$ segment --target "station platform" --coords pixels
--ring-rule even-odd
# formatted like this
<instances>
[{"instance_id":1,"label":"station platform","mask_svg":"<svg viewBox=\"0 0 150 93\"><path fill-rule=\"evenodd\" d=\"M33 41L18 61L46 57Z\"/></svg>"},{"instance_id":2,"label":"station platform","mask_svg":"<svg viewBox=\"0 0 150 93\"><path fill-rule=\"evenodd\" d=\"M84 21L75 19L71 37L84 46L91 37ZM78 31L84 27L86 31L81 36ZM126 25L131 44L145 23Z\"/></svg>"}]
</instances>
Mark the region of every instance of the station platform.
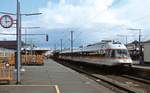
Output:
<instances>
[{"instance_id":1,"label":"station platform","mask_svg":"<svg viewBox=\"0 0 150 93\"><path fill-rule=\"evenodd\" d=\"M79 74L79 73L72 70L71 69L59 64L56 62L50 59L48 59L47 61L46 59L44 66L24 66L24 67L26 71L21 73L21 85L15 85L15 80L10 83L10 85L0 85L0 93L114 93L113 91L103 86L98 84L94 81L88 78L83 75Z\"/></svg>"},{"instance_id":2,"label":"station platform","mask_svg":"<svg viewBox=\"0 0 150 93\"><path fill-rule=\"evenodd\" d=\"M144 65L133 65L133 68L137 68L146 70L150 70L150 66Z\"/></svg>"},{"instance_id":3,"label":"station platform","mask_svg":"<svg viewBox=\"0 0 150 93\"><path fill-rule=\"evenodd\" d=\"M150 70L150 64L145 63L141 64L140 63L139 61L133 61L133 67L135 68L147 70Z\"/></svg>"}]
</instances>

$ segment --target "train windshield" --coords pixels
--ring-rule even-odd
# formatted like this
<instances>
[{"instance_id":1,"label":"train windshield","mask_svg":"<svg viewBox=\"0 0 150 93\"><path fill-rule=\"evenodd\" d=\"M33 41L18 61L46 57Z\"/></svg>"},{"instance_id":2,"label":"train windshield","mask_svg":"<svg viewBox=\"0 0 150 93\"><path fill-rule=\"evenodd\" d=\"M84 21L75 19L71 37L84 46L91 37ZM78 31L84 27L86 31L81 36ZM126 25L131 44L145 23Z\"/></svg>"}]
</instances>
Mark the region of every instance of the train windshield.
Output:
<instances>
[{"instance_id":1,"label":"train windshield","mask_svg":"<svg viewBox=\"0 0 150 93\"><path fill-rule=\"evenodd\" d=\"M116 50L112 50L111 55L111 57L120 58L125 58L129 57L129 55L128 50L122 49L118 49Z\"/></svg>"}]
</instances>

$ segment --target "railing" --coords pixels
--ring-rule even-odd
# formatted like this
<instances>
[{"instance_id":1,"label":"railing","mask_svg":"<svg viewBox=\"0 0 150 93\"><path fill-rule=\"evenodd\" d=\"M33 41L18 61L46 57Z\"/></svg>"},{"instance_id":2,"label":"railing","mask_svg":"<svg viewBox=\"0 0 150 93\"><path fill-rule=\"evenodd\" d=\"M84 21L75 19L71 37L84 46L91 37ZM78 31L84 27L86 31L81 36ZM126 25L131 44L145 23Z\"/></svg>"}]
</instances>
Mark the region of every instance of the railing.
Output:
<instances>
[{"instance_id":1,"label":"railing","mask_svg":"<svg viewBox=\"0 0 150 93\"><path fill-rule=\"evenodd\" d=\"M22 64L28 65L32 65L30 64L35 65L40 65L44 64L44 59L43 55L22 55Z\"/></svg>"},{"instance_id":2,"label":"railing","mask_svg":"<svg viewBox=\"0 0 150 93\"><path fill-rule=\"evenodd\" d=\"M43 65L44 63L44 56L42 54L36 55L27 55L23 54L21 57L22 63L20 64L25 65ZM10 55L8 58L8 63L11 65L15 65L15 55Z\"/></svg>"},{"instance_id":3,"label":"railing","mask_svg":"<svg viewBox=\"0 0 150 93\"><path fill-rule=\"evenodd\" d=\"M8 81L8 82L13 79L12 68L11 66L8 65L10 64L0 63L0 81Z\"/></svg>"}]
</instances>

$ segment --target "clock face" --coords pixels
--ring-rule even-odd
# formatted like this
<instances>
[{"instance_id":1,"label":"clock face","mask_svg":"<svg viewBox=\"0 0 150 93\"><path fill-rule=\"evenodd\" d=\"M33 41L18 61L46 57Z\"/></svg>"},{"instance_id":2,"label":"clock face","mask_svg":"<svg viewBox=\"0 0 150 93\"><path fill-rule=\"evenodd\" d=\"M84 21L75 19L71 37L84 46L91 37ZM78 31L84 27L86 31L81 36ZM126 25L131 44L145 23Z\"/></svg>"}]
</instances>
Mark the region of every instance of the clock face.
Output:
<instances>
[{"instance_id":1,"label":"clock face","mask_svg":"<svg viewBox=\"0 0 150 93\"><path fill-rule=\"evenodd\" d=\"M7 15L3 15L0 19L0 23L3 28L10 28L13 24L13 20L11 16Z\"/></svg>"}]
</instances>

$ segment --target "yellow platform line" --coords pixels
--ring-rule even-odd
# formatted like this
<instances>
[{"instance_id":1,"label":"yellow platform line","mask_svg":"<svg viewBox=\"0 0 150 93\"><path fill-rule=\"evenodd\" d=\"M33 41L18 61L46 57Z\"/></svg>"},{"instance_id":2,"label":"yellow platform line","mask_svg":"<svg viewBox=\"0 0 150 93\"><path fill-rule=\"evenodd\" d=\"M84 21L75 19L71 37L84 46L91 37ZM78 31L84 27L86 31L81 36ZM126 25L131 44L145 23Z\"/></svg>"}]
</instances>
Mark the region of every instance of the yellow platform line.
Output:
<instances>
[{"instance_id":1,"label":"yellow platform line","mask_svg":"<svg viewBox=\"0 0 150 93\"><path fill-rule=\"evenodd\" d=\"M60 93L60 90L58 85L55 85L56 93Z\"/></svg>"}]
</instances>

